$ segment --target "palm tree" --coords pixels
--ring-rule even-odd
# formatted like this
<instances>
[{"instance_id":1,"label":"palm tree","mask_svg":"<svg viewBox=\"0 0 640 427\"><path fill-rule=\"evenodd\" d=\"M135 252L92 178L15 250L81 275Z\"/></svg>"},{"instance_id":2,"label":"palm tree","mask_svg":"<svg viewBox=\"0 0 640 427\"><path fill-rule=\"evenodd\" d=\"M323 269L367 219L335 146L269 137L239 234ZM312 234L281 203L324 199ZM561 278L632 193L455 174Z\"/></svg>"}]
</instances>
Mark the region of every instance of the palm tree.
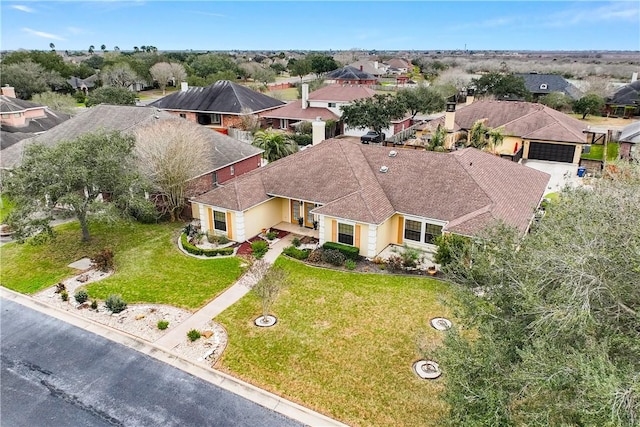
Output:
<instances>
[{"instance_id":1,"label":"palm tree","mask_svg":"<svg viewBox=\"0 0 640 427\"><path fill-rule=\"evenodd\" d=\"M88 52L92 55L94 51L95 47L92 45L90 45Z\"/></svg>"},{"instance_id":2,"label":"palm tree","mask_svg":"<svg viewBox=\"0 0 640 427\"><path fill-rule=\"evenodd\" d=\"M50 43L49 46L52 51L55 51L55 45L54 43Z\"/></svg>"},{"instance_id":3,"label":"palm tree","mask_svg":"<svg viewBox=\"0 0 640 427\"><path fill-rule=\"evenodd\" d=\"M101 49L104 53L106 50L106 45L104 44L101 45Z\"/></svg>"},{"instance_id":4,"label":"palm tree","mask_svg":"<svg viewBox=\"0 0 640 427\"><path fill-rule=\"evenodd\" d=\"M445 144L447 132L445 128L439 125L438 125L437 129L432 133L431 139L429 143L425 146L425 150L429 151L444 152L446 151Z\"/></svg>"},{"instance_id":5,"label":"palm tree","mask_svg":"<svg viewBox=\"0 0 640 427\"><path fill-rule=\"evenodd\" d=\"M139 52L139 48L136 46L134 46L134 52Z\"/></svg>"},{"instance_id":6,"label":"palm tree","mask_svg":"<svg viewBox=\"0 0 640 427\"><path fill-rule=\"evenodd\" d=\"M485 148L489 144L488 137L489 128L485 126L482 120L479 120L474 123L468 134L468 141L467 145L475 148L480 150Z\"/></svg>"},{"instance_id":7,"label":"palm tree","mask_svg":"<svg viewBox=\"0 0 640 427\"><path fill-rule=\"evenodd\" d=\"M496 147L500 146L504 140L505 136L503 132L504 129L501 127L497 128L488 130L489 142L491 148L491 152L495 154Z\"/></svg>"},{"instance_id":8,"label":"palm tree","mask_svg":"<svg viewBox=\"0 0 640 427\"><path fill-rule=\"evenodd\" d=\"M263 156L268 162L272 162L298 151L298 146L296 142L291 139L288 135L282 132L275 131L270 128L265 131L257 131L254 137L253 145L264 150Z\"/></svg>"},{"instance_id":9,"label":"palm tree","mask_svg":"<svg viewBox=\"0 0 640 427\"><path fill-rule=\"evenodd\" d=\"M115 52L119 52L120 50L121 49L117 46L114 46L114 50Z\"/></svg>"}]
</instances>

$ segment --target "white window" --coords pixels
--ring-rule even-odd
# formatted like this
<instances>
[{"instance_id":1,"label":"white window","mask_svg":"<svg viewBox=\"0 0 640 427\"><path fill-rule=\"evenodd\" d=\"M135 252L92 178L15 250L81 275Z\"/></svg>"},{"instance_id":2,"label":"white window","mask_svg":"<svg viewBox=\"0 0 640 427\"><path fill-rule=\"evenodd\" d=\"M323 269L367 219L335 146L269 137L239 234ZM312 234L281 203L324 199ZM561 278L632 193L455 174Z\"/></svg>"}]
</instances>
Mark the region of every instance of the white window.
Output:
<instances>
[{"instance_id":1,"label":"white window","mask_svg":"<svg viewBox=\"0 0 640 427\"><path fill-rule=\"evenodd\" d=\"M405 219L404 232L404 239L418 243L431 244L435 244L435 238L442 234L442 226L422 221L409 219Z\"/></svg>"},{"instance_id":2,"label":"white window","mask_svg":"<svg viewBox=\"0 0 640 427\"><path fill-rule=\"evenodd\" d=\"M341 243L353 246L354 242L354 226L349 224L342 223L338 223L338 242Z\"/></svg>"},{"instance_id":3,"label":"white window","mask_svg":"<svg viewBox=\"0 0 640 427\"><path fill-rule=\"evenodd\" d=\"M213 211L214 227L215 230L224 231L225 233L227 229L226 222L226 215L224 212L218 211Z\"/></svg>"},{"instance_id":4,"label":"white window","mask_svg":"<svg viewBox=\"0 0 640 427\"><path fill-rule=\"evenodd\" d=\"M336 107L336 103L334 102L329 102L328 105L329 108L334 108Z\"/></svg>"},{"instance_id":5,"label":"white window","mask_svg":"<svg viewBox=\"0 0 640 427\"><path fill-rule=\"evenodd\" d=\"M280 119L280 129L286 129L287 127L287 120L285 119Z\"/></svg>"},{"instance_id":6,"label":"white window","mask_svg":"<svg viewBox=\"0 0 640 427\"><path fill-rule=\"evenodd\" d=\"M235 174L235 169L234 165L231 165L230 168L230 174L233 175Z\"/></svg>"}]
</instances>

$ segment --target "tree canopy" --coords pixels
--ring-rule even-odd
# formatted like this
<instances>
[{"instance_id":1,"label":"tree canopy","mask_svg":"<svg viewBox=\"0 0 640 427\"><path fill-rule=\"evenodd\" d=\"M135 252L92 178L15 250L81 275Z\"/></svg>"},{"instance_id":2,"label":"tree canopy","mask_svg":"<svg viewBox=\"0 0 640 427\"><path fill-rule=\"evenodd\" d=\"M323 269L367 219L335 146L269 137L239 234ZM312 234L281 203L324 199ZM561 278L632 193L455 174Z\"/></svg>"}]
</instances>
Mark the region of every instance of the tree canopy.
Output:
<instances>
[{"instance_id":1,"label":"tree canopy","mask_svg":"<svg viewBox=\"0 0 640 427\"><path fill-rule=\"evenodd\" d=\"M341 107L342 111L342 119L348 126L356 128L364 129L368 128L381 133L383 129L390 126L392 120L403 118L407 110L402 102L397 98L391 95L383 95L377 94L370 98L359 99L348 105Z\"/></svg>"},{"instance_id":2,"label":"tree canopy","mask_svg":"<svg viewBox=\"0 0 640 427\"><path fill-rule=\"evenodd\" d=\"M397 96L398 100L403 103L406 109L410 112L412 119L419 113L428 114L444 110L445 106L445 98L437 91L425 86L420 86L414 89L412 88L402 89L398 91Z\"/></svg>"},{"instance_id":3,"label":"tree canopy","mask_svg":"<svg viewBox=\"0 0 640 427\"><path fill-rule=\"evenodd\" d=\"M64 141L50 148L38 143L27 146L21 165L14 169L3 181L3 189L16 206L9 216L8 222L18 238L22 239L39 232L50 231L49 223L52 209L59 205L67 207L79 221L82 232L82 240L87 242L90 238L88 216L90 212L96 213L105 210L111 203L96 201L102 193L109 195L111 200L126 205L125 200L132 198L130 190L135 187L137 180L136 169L132 162L132 152L135 141L134 137L114 132L101 131L87 134L70 141Z\"/></svg>"},{"instance_id":4,"label":"tree canopy","mask_svg":"<svg viewBox=\"0 0 640 427\"><path fill-rule=\"evenodd\" d=\"M47 70L39 64L28 60L28 61L9 64L2 63L0 75L0 80L2 85L9 85L15 88L16 97L26 100L30 99L35 94L62 88L67 84L57 71Z\"/></svg>"},{"instance_id":5,"label":"tree canopy","mask_svg":"<svg viewBox=\"0 0 640 427\"><path fill-rule=\"evenodd\" d=\"M302 82L302 77L308 74L312 71L311 63L306 59L301 59L297 60L291 59L288 64L288 68L291 75L295 76L299 76Z\"/></svg>"},{"instance_id":6,"label":"tree canopy","mask_svg":"<svg viewBox=\"0 0 640 427\"><path fill-rule=\"evenodd\" d=\"M588 114L596 114L602 111L605 105L604 99L600 96L594 93L590 93L581 98L574 102L573 107L573 111L577 113L582 114L582 119L585 119Z\"/></svg>"},{"instance_id":7,"label":"tree canopy","mask_svg":"<svg viewBox=\"0 0 640 427\"><path fill-rule=\"evenodd\" d=\"M279 131L275 131L270 128L264 131L259 131L255 133L254 138L253 145L264 150L263 156L268 162L272 162L298 151L298 145L291 139L289 135Z\"/></svg>"},{"instance_id":8,"label":"tree canopy","mask_svg":"<svg viewBox=\"0 0 640 427\"><path fill-rule=\"evenodd\" d=\"M319 76L321 75L339 68L339 64L333 59L333 57L321 54L313 54L309 55L305 58L310 64L312 72Z\"/></svg>"},{"instance_id":9,"label":"tree canopy","mask_svg":"<svg viewBox=\"0 0 640 427\"><path fill-rule=\"evenodd\" d=\"M89 92L87 97L86 106L89 107L103 103L107 104L122 105L135 105L136 101L136 94L124 87L116 87L104 86Z\"/></svg>"},{"instance_id":10,"label":"tree canopy","mask_svg":"<svg viewBox=\"0 0 640 427\"><path fill-rule=\"evenodd\" d=\"M495 425L548 425L633 426L640 420L640 311L640 223L634 214L640 204L640 165L609 164L605 170L605 178L593 182L591 188L567 188L560 193L560 197L547 205L545 214L522 241L511 229L497 227L472 244L450 246L450 263L442 268L449 279L459 284L455 306L461 327L448 333L437 359L444 372L445 387L443 396L451 411L442 425L460 426Z\"/></svg>"},{"instance_id":11,"label":"tree canopy","mask_svg":"<svg viewBox=\"0 0 640 427\"><path fill-rule=\"evenodd\" d=\"M72 115L76 113L76 101L71 95L63 94L62 94L49 91L36 94L32 97L31 101L37 104L48 106L51 110L63 112Z\"/></svg>"},{"instance_id":12,"label":"tree canopy","mask_svg":"<svg viewBox=\"0 0 640 427\"><path fill-rule=\"evenodd\" d=\"M499 99L510 98L515 98L527 100L531 99L531 93L526 89L524 79L511 74L505 74L498 72L492 72L481 76L481 78L473 79L471 84L475 87L477 95L492 95Z\"/></svg>"}]
</instances>

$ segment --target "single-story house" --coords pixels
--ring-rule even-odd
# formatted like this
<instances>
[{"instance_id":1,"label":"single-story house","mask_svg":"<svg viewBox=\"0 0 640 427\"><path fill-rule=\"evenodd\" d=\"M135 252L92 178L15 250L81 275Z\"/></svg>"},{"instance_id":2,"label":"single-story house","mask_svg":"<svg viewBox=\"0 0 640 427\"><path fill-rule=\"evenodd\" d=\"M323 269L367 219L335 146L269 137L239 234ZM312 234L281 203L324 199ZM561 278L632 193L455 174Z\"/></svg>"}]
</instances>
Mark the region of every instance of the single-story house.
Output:
<instances>
[{"instance_id":1,"label":"single-story house","mask_svg":"<svg viewBox=\"0 0 640 427\"><path fill-rule=\"evenodd\" d=\"M10 169L19 164L26 146L33 143L40 143L50 147L62 141L74 139L84 134L101 130L134 133L144 127L169 120L174 121L181 120L170 114L151 107L144 107L101 104L86 110L43 134L22 141L2 151L1 165L2 169ZM194 129L210 141L208 152L202 153L201 162L193 172L191 190L193 195L203 193L210 190L219 184L260 167L262 150L193 123Z\"/></svg>"},{"instance_id":2,"label":"single-story house","mask_svg":"<svg viewBox=\"0 0 640 427\"><path fill-rule=\"evenodd\" d=\"M325 76L325 80L332 83L350 85L374 85L378 84L378 79L373 75L364 71L364 67L362 65L358 68L348 66L331 71Z\"/></svg>"},{"instance_id":3,"label":"single-story house","mask_svg":"<svg viewBox=\"0 0 640 427\"><path fill-rule=\"evenodd\" d=\"M609 115L628 118L633 116L640 115L640 80L636 80L631 83L621 87L616 91L614 95L606 100L605 112Z\"/></svg>"},{"instance_id":4,"label":"single-story house","mask_svg":"<svg viewBox=\"0 0 640 427\"><path fill-rule=\"evenodd\" d=\"M377 78L381 77L387 74L389 66L379 61L375 60L368 60L360 60L347 65L354 68L370 74Z\"/></svg>"},{"instance_id":5,"label":"single-story house","mask_svg":"<svg viewBox=\"0 0 640 427\"><path fill-rule=\"evenodd\" d=\"M518 73L514 75L523 79L527 90L532 93L533 97L536 101L541 97L554 92L560 92L570 97L571 99L576 100L583 96L582 92L576 87L560 75L554 74L540 74L533 72L529 73Z\"/></svg>"},{"instance_id":6,"label":"single-story house","mask_svg":"<svg viewBox=\"0 0 640 427\"><path fill-rule=\"evenodd\" d=\"M82 90L86 94L89 90L94 88L97 80L99 80L99 76L96 74L94 74L84 79L74 76L73 76L66 80L73 89L78 91Z\"/></svg>"},{"instance_id":7,"label":"single-story house","mask_svg":"<svg viewBox=\"0 0 640 427\"><path fill-rule=\"evenodd\" d=\"M335 242L358 247L360 255L372 258L390 244L406 244L421 248L431 248L435 237L443 233L453 233L469 236L476 236L486 227L499 220L525 234L551 177L547 174L472 148L446 153L400 150L380 146L364 145L354 138L330 139L236 178L206 193L191 199L194 218L200 219L202 230L225 234L232 240L243 241L256 235L263 229L298 223L300 217L305 227L316 227L320 243Z\"/></svg>"},{"instance_id":8,"label":"single-story house","mask_svg":"<svg viewBox=\"0 0 640 427\"><path fill-rule=\"evenodd\" d=\"M452 148L459 139L469 131L478 120L482 120L486 126L493 129L501 128L505 137L501 145L495 148L495 153L505 157L542 160L579 164L582 148L588 141L584 132L586 125L579 120L541 104L518 101L476 101L458 108L455 104L448 103L445 115L428 123L429 128L434 129L441 124L449 133L446 148Z\"/></svg>"},{"instance_id":9,"label":"single-story house","mask_svg":"<svg viewBox=\"0 0 640 427\"><path fill-rule=\"evenodd\" d=\"M259 114L279 107L285 104L284 102L253 90L247 87L225 80L220 80L206 87L188 87L187 83L182 83L181 90L170 94L154 102L149 105L226 134L229 127L236 127L241 123L243 114Z\"/></svg>"},{"instance_id":10,"label":"single-story house","mask_svg":"<svg viewBox=\"0 0 640 427\"><path fill-rule=\"evenodd\" d=\"M2 95L0 95L0 127L1 131L0 144L1 149L4 150L18 142L45 132L71 118L69 114L53 111L46 106L16 98L14 88L13 87L2 87Z\"/></svg>"},{"instance_id":11,"label":"single-story house","mask_svg":"<svg viewBox=\"0 0 640 427\"><path fill-rule=\"evenodd\" d=\"M633 160L640 161L640 121L636 121L628 125L623 128L618 139L619 145L620 143L619 154L621 159Z\"/></svg>"}]
</instances>

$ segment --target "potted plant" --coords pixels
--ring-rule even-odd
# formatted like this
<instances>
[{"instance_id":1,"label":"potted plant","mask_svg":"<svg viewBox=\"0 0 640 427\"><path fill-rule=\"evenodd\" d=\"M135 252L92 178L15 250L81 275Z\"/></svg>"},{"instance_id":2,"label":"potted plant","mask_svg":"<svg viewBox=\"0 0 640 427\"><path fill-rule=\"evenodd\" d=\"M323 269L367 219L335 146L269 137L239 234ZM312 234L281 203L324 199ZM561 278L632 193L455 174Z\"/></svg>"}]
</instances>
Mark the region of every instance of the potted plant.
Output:
<instances>
[{"instance_id":1,"label":"potted plant","mask_svg":"<svg viewBox=\"0 0 640 427\"><path fill-rule=\"evenodd\" d=\"M304 219L303 217L299 217L297 220L300 227L302 227L304 223Z\"/></svg>"},{"instance_id":2,"label":"potted plant","mask_svg":"<svg viewBox=\"0 0 640 427\"><path fill-rule=\"evenodd\" d=\"M314 219L313 224L313 229L316 230L317 230L318 225L318 221L315 221Z\"/></svg>"},{"instance_id":3,"label":"potted plant","mask_svg":"<svg viewBox=\"0 0 640 427\"><path fill-rule=\"evenodd\" d=\"M436 266L432 265L433 266L429 266L427 269L428 274L432 276L435 276L437 272L437 270Z\"/></svg>"}]
</instances>

